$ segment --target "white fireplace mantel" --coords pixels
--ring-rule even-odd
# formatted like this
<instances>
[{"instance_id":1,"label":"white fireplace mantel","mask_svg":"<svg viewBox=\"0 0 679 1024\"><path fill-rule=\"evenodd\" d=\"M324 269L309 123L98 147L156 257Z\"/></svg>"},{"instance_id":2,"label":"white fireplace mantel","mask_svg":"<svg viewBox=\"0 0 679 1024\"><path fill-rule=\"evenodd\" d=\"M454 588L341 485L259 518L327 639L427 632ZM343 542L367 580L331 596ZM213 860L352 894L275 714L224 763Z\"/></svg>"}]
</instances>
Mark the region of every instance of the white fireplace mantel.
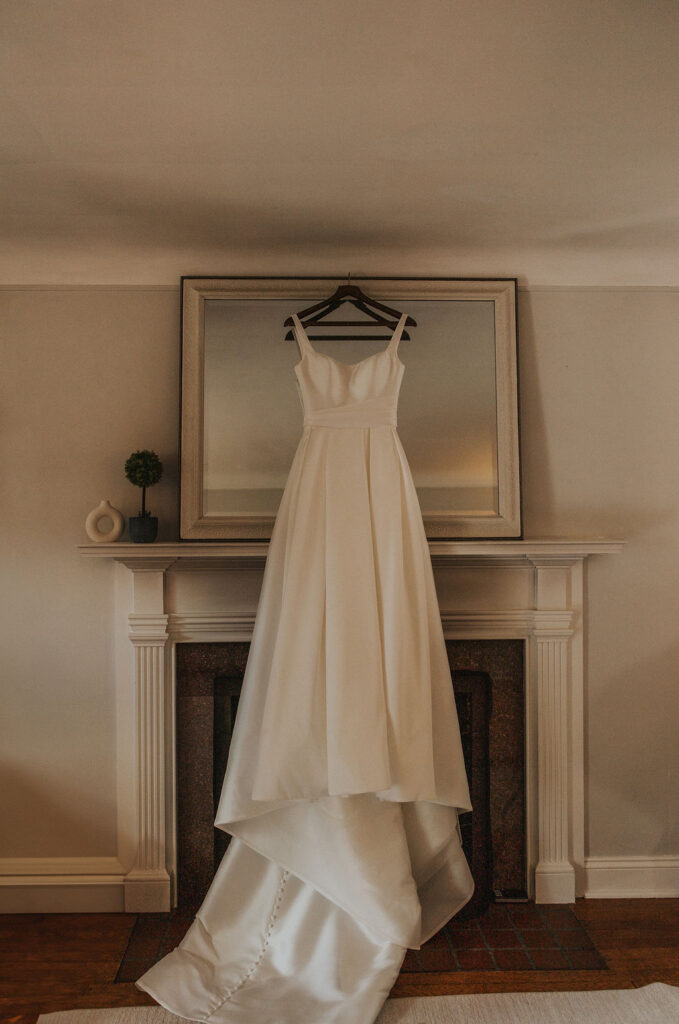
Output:
<instances>
[{"instance_id":1,"label":"white fireplace mantel","mask_svg":"<svg viewBox=\"0 0 679 1024\"><path fill-rule=\"evenodd\" d=\"M543 540L431 541L430 545L445 636L453 638L525 639L527 862L529 892L542 903L570 903L585 890L584 738L583 734L585 597L583 565L587 557L621 552L623 540ZM176 870L174 712L176 643L250 640L268 543L258 542L117 543L80 546L83 557L116 561L116 679L118 695L118 815L121 904L127 911L165 911L172 905Z\"/></svg>"},{"instance_id":2,"label":"white fireplace mantel","mask_svg":"<svg viewBox=\"0 0 679 1024\"><path fill-rule=\"evenodd\" d=\"M131 568L157 565L164 562L174 566L202 564L235 567L246 565L263 565L268 549L268 541L252 541L204 542L158 542L147 545L128 543L91 544L79 546L78 550L84 557L109 558L121 562ZM537 539L533 540L433 540L428 543L434 566L462 559L482 559L484 564L506 562L519 563L539 556L571 558L581 560L590 555L620 552L625 544L622 540Z\"/></svg>"}]
</instances>

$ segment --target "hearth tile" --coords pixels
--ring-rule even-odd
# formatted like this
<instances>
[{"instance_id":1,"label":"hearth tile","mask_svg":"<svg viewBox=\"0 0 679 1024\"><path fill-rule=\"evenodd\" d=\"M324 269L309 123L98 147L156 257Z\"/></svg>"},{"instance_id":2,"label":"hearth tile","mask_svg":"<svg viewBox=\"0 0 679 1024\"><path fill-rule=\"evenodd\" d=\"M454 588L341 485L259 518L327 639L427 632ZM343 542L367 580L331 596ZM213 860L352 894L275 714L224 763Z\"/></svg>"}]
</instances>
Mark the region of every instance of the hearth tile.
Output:
<instances>
[{"instance_id":1,"label":"hearth tile","mask_svg":"<svg viewBox=\"0 0 679 1024\"><path fill-rule=\"evenodd\" d=\"M456 949L485 948L485 944L481 931L477 928L469 931L457 931L449 933L449 938L452 946Z\"/></svg>"},{"instance_id":2,"label":"hearth tile","mask_svg":"<svg viewBox=\"0 0 679 1024\"><path fill-rule=\"evenodd\" d=\"M467 931L478 928L479 919L466 919L454 918L445 925L446 931Z\"/></svg>"},{"instance_id":3,"label":"hearth tile","mask_svg":"<svg viewBox=\"0 0 679 1024\"><path fill-rule=\"evenodd\" d=\"M526 948L532 949L558 948L558 943L553 933L547 929L534 928L534 929L525 928L520 931L521 938Z\"/></svg>"},{"instance_id":4,"label":"hearth tile","mask_svg":"<svg viewBox=\"0 0 679 1024\"><path fill-rule=\"evenodd\" d=\"M491 952L485 949L464 949L456 951L461 970L490 970L494 969L494 964Z\"/></svg>"},{"instance_id":5,"label":"hearth tile","mask_svg":"<svg viewBox=\"0 0 679 1024\"><path fill-rule=\"evenodd\" d=\"M531 949L530 954L536 969L567 969L570 965L565 953L558 949Z\"/></svg>"},{"instance_id":6,"label":"hearth tile","mask_svg":"<svg viewBox=\"0 0 679 1024\"><path fill-rule=\"evenodd\" d=\"M457 969L455 959L450 949L438 948L429 948L426 944L419 952L420 956L421 968L424 971L449 971Z\"/></svg>"},{"instance_id":7,"label":"hearth tile","mask_svg":"<svg viewBox=\"0 0 679 1024\"><path fill-rule=\"evenodd\" d=\"M523 950L519 949L497 949L493 952L498 969L509 970L531 969L532 965L527 953Z\"/></svg>"},{"instance_id":8,"label":"hearth tile","mask_svg":"<svg viewBox=\"0 0 679 1024\"><path fill-rule=\"evenodd\" d=\"M550 928L556 930L577 928L581 927L579 922L573 910L570 906L559 906L541 905L540 909L543 917Z\"/></svg>"},{"instance_id":9,"label":"hearth tile","mask_svg":"<svg viewBox=\"0 0 679 1024\"><path fill-rule=\"evenodd\" d=\"M497 929L483 928L483 934L486 942L491 949L515 948L520 947L521 943L520 937L516 931L512 929Z\"/></svg>"},{"instance_id":10,"label":"hearth tile","mask_svg":"<svg viewBox=\"0 0 679 1024\"><path fill-rule=\"evenodd\" d=\"M566 928L547 927L546 922L551 917L557 925L569 922L566 914L550 913L563 908L536 907L538 917L531 913L521 915L535 925L538 920L542 922L542 927L510 927L510 916L504 907L494 905L480 919L451 923L434 936L419 950L407 950L402 969L403 973L453 972L461 970L495 971L504 970L608 970L608 964L597 951L585 930L573 915L570 922L576 927ZM196 906L182 908L170 914L139 914L116 978L117 982L133 982L180 942L195 917ZM492 922L498 922L506 927L487 927Z\"/></svg>"},{"instance_id":11,"label":"hearth tile","mask_svg":"<svg viewBox=\"0 0 679 1024\"><path fill-rule=\"evenodd\" d=\"M504 929L511 927L511 920L505 907L497 904L492 904L479 919L479 924L485 929L486 927Z\"/></svg>"},{"instance_id":12,"label":"hearth tile","mask_svg":"<svg viewBox=\"0 0 679 1024\"><path fill-rule=\"evenodd\" d=\"M541 915L540 910L535 904L522 904L520 905L511 905L506 908L509 916L513 924L519 928L525 927L530 928L544 927L544 920Z\"/></svg>"}]
</instances>

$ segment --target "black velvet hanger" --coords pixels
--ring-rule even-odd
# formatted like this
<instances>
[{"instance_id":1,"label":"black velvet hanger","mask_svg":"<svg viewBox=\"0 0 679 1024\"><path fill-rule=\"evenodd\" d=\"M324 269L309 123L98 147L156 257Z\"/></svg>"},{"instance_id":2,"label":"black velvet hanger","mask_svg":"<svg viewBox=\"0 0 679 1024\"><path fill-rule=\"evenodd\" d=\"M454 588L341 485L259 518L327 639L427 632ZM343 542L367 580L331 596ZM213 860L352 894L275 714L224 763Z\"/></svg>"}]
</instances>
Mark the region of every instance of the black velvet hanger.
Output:
<instances>
[{"instance_id":1,"label":"black velvet hanger","mask_svg":"<svg viewBox=\"0 0 679 1024\"><path fill-rule=\"evenodd\" d=\"M328 338L339 340L390 340L391 335L378 335L336 334L326 335L322 334L308 335L308 327L315 327L336 329L338 327L353 327L361 329L371 325L388 327L393 334L403 313L369 297L357 285L347 284L339 286L333 294L321 302L301 310L297 314L310 340L321 340ZM325 323L321 321L346 301L369 317L372 323L366 324L366 320L330 320ZM417 326L416 321L409 314L405 322L406 326ZM284 335L286 340L294 339L293 330ZM287 317L283 326L293 325L292 317ZM408 332L404 330L402 336L403 340L409 340Z\"/></svg>"}]
</instances>

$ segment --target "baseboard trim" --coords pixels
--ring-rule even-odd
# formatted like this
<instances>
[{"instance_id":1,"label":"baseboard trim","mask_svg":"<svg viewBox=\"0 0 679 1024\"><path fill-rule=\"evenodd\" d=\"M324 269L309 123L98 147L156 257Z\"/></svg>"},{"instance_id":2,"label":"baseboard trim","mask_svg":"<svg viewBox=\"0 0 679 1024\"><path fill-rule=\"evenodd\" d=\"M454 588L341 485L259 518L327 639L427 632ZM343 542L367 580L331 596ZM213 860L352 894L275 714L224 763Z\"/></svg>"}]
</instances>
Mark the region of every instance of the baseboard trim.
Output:
<instances>
[{"instance_id":1,"label":"baseboard trim","mask_svg":"<svg viewBox=\"0 0 679 1024\"><path fill-rule=\"evenodd\" d=\"M125 880L127 872L117 857L74 857L70 858L0 858L0 913L40 913L119 912L125 910ZM653 857L638 856L626 857L590 857L585 860L585 898L679 898L679 857L669 855Z\"/></svg>"},{"instance_id":2,"label":"baseboard trim","mask_svg":"<svg viewBox=\"0 0 679 1024\"><path fill-rule=\"evenodd\" d=\"M46 913L119 912L124 910L125 897L124 892L125 869L117 857L27 858L0 858L0 913Z\"/></svg>"},{"instance_id":3,"label":"baseboard trim","mask_svg":"<svg viewBox=\"0 0 679 1024\"><path fill-rule=\"evenodd\" d=\"M668 855L652 857L641 856L621 857L590 857L585 860L585 898L679 898L679 857Z\"/></svg>"},{"instance_id":4,"label":"baseboard trim","mask_svg":"<svg viewBox=\"0 0 679 1024\"><path fill-rule=\"evenodd\" d=\"M3 880L9 876L44 876L57 875L61 876L82 875L123 875L127 872L118 857L23 857L21 858L0 858L0 886L7 883Z\"/></svg>"}]
</instances>

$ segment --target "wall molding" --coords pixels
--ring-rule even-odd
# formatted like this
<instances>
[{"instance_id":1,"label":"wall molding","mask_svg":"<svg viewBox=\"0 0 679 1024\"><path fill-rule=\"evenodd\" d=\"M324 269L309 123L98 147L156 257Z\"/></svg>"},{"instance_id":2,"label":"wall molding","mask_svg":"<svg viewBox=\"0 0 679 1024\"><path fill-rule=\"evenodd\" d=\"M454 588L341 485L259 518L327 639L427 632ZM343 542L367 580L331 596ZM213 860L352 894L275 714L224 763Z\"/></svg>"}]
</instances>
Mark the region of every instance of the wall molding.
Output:
<instances>
[{"instance_id":1,"label":"wall molding","mask_svg":"<svg viewBox=\"0 0 679 1024\"><path fill-rule=\"evenodd\" d=\"M519 284L516 289L520 292L534 293L583 292L599 292L608 293L613 292L617 293L624 292L647 292L652 293L661 292L674 293L679 292L679 286L673 285L617 284L602 284L598 285L590 284Z\"/></svg>"},{"instance_id":2,"label":"wall molding","mask_svg":"<svg viewBox=\"0 0 679 1024\"><path fill-rule=\"evenodd\" d=\"M0 858L0 913L101 912L120 912L124 910L126 868L117 857L24 857L20 858ZM651 856L586 857L584 866L585 882L583 896L588 899L621 898L679 898L679 855Z\"/></svg>"},{"instance_id":3,"label":"wall molding","mask_svg":"<svg viewBox=\"0 0 679 1024\"><path fill-rule=\"evenodd\" d=\"M0 885L7 884L5 880L8 876L46 876L50 875L71 876L98 876L125 875L125 869L120 860L112 855L102 857L36 857L0 858Z\"/></svg>"},{"instance_id":4,"label":"wall molding","mask_svg":"<svg viewBox=\"0 0 679 1024\"><path fill-rule=\"evenodd\" d=\"M0 292L37 292L57 291L62 292L165 292L180 293L179 281L175 284L162 284L80 283L43 283L0 283ZM519 283L516 288L520 292L532 293L567 292L663 292L674 293L679 292L679 285L619 284L539 284ZM494 279L505 276L490 273L478 279ZM335 276L344 279L344 272ZM309 276L300 272L299 277ZM277 277L274 273L266 276Z\"/></svg>"},{"instance_id":5,"label":"wall molding","mask_svg":"<svg viewBox=\"0 0 679 1024\"><path fill-rule=\"evenodd\" d=\"M679 898L679 856L669 855L651 856L587 857L585 861L585 886L584 897L589 898Z\"/></svg>"},{"instance_id":6,"label":"wall molding","mask_svg":"<svg viewBox=\"0 0 679 1024\"><path fill-rule=\"evenodd\" d=\"M138 285L124 284L55 284L0 284L0 291L45 292L49 291L68 292L167 292L180 293L180 283L163 285L159 284Z\"/></svg>"},{"instance_id":7,"label":"wall molding","mask_svg":"<svg viewBox=\"0 0 679 1024\"><path fill-rule=\"evenodd\" d=\"M23 857L19 858L0 858L0 913L61 913L84 912L121 912L124 908L124 885L126 869L118 857Z\"/></svg>"}]
</instances>

